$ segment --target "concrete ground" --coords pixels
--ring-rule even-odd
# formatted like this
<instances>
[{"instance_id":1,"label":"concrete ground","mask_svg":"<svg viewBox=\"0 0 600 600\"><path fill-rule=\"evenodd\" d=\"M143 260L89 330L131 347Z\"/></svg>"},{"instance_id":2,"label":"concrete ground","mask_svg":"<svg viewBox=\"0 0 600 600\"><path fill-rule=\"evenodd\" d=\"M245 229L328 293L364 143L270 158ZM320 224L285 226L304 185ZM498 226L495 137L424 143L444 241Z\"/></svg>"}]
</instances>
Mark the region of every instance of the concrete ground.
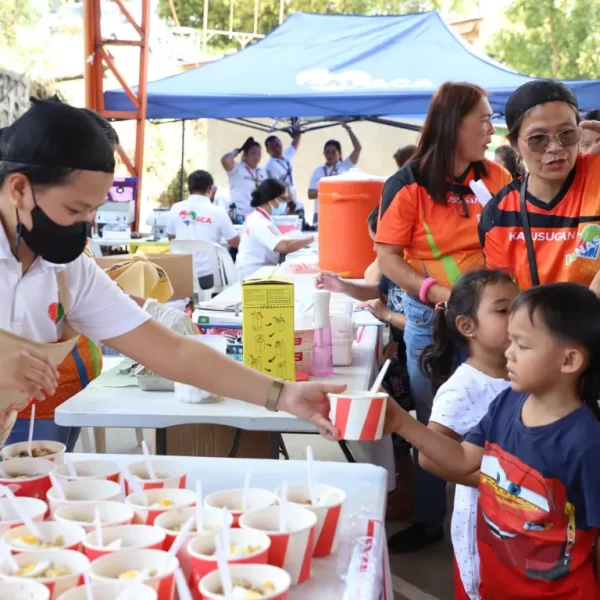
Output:
<instances>
[{"instance_id":1,"label":"concrete ground","mask_svg":"<svg viewBox=\"0 0 600 600\"><path fill-rule=\"evenodd\" d=\"M448 531L446 540L434 547L415 554L390 557L393 576L394 600L453 600L452 551ZM309 443L312 447L316 460L331 461L345 461L344 457L338 446L317 436L289 435L284 437L291 459L305 459L305 449ZM141 454L141 448L137 446L134 429L107 429L107 452L118 454ZM388 536L406 526L406 523L388 523L387 528ZM144 430L145 437L150 444L152 437L152 431ZM81 441L75 451L82 452Z\"/></svg>"}]
</instances>

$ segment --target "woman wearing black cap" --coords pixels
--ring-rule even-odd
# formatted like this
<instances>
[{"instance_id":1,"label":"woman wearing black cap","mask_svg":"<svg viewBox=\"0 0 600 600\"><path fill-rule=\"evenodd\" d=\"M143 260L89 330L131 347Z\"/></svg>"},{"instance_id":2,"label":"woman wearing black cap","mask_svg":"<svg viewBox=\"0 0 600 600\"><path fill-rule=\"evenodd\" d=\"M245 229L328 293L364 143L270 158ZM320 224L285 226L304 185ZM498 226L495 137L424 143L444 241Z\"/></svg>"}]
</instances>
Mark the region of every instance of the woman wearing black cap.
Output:
<instances>
[{"instance_id":1,"label":"woman wearing black cap","mask_svg":"<svg viewBox=\"0 0 600 600\"><path fill-rule=\"evenodd\" d=\"M160 325L131 300L83 253L86 243L86 225L104 202L113 180L115 161L110 141L97 123L82 111L63 104L44 102L33 107L5 131L0 139L0 322L0 443L7 437L17 412L30 399L43 400L57 388L59 373L52 365L70 352L79 334L104 343L167 378L189 384L223 396L237 398L272 409L282 409L313 423L330 439L338 433L327 419L329 408L326 392L342 392L343 386L281 382L231 361L208 348L176 334Z\"/></svg>"},{"instance_id":2,"label":"woman wearing black cap","mask_svg":"<svg viewBox=\"0 0 600 600\"><path fill-rule=\"evenodd\" d=\"M494 197L486 206L479 225L480 237L488 267L510 272L522 290L535 285L563 281L577 282L589 286L600 267L600 158L594 154L577 154L581 131L577 101L573 93L564 84L549 80L528 82L513 93L506 105L506 120L509 131L508 138L512 146L523 158L529 173L522 178L516 179ZM599 125L596 121L581 124L587 130L597 130Z\"/></svg>"}]
</instances>

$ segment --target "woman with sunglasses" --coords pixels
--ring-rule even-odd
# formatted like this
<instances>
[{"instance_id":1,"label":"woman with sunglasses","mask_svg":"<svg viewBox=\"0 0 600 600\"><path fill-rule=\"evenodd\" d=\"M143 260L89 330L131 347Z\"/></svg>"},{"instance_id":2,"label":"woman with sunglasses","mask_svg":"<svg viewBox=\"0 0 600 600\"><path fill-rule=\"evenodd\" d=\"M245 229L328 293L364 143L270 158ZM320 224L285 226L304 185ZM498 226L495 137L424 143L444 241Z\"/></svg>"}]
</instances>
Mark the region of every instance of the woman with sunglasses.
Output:
<instances>
[{"instance_id":1,"label":"woman with sunglasses","mask_svg":"<svg viewBox=\"0 0 600 600\"><path fill-rule=\"evenodd\" d=\"M432 343L432 324L435 304L449 300L451 287L462 273L483 266L483 257L476 228L483 208L468 185L473 181L482 180L490 192L495 193L510 182L511 177L503 167L484 158L495 130L492 124L492 110L484 90L472 84L448 82L442 85L433 97L416 152L410 162L397 172L386 184L383 194L376 243L379 266L385 276L404 291L403 298L406 316L405 341L411 392L419 421L428 424L433 402L432 384L419 369L419 359L425 347ZM443 538L443 523L446 512L445 482L423 471L417 464L415 487L415 524L392 537L389 542L390 551L400 553L416 551Z\"/></svg>"},{"instance_id":2,"label":"woman with sunglasses","mask_svg":"<svg viewBox=\"0 0 600 600\"><path fill-rule=\"evenodd\" d=\"M600 267L600 158L593 154L578 154L581 131L577 100L572 92L563 84L555 81L542 80L527 83L515 91L506 104L506 121L509 132L507 137L512 146L523 158L530 173L515 180L488 203L480 220L480 237L488 267L509 272L522 290L535 285L566 281L590 285ZM581 125L588 130L598 129L598 123L590 122Z\"/></svg>"}]
</instances>

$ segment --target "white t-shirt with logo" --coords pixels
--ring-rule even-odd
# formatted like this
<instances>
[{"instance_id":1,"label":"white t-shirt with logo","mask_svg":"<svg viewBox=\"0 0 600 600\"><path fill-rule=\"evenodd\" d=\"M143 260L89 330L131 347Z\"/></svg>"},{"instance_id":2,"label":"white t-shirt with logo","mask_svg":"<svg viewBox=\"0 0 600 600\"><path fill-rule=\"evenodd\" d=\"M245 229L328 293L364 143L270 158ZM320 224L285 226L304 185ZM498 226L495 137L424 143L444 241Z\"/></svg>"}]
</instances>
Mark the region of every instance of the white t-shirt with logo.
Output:
<instances>
[{"instance_id":1,"label":"white t-shirt with logo","mask_svg":"<svg viewBox=\"0 0 600 600\"><path fill-rule=\"evenodd\" d=\"M250 168L244 161L239 162L234 162L234 166L233 170L228 172L231 203L236 203L237 213L245 216L252 211L251 202L251 194L267 176L264 170L258 165L255 169Z\"/></svg>"},{"instance_id":2,"label":"white t-shirt with logo","mask_svg":"<svg viewBox=\"0 0 600 600\"><path fill-rule=\"evenodd\" d=\"M492 401L511 384L507 381L490 377L467 364L462 364L448 380L439 389L434 399L430 422L439 423L463 437L485 416ZM465 591L472 600L480 600L479 591L479 557L477 549L477 535L476 531L478 490L467 486L456 485L454 508L451 524L451 535L454 552Z\"/></svg>"},{"instance_id":3,"label":"white t-shirt with logo","mask_svg":"<svg viewBox=\"0 0 600 600\"><path fill-rule=\"evenodd\" d=\"M241 235L239 250L236 260L236 268L241 279L253 275L260 267L271 265L276 266L279 262L279 253L274 251L275 248L283 238L279 230L268 213L258 207L246 218L244 230Z\"/></svg>"},{"instance_id":4,"label":"white t-shirt with logo","mask_svg":"<svg viewBox=\"0 0 600 600\"><path fill-rule=\"evenodd\" d=\"M299 201L294 177L293 162L296 154L296 150L292 144L284 152L282 158L277 158L271 157L267 163L265 169L268 177L278 179L288 186L293 200L295 201L298 208L302 208L303 204Z\"/></svg>"},{"instance_id":5,"label":"white t-shirt with logo","mask_svg":"<svg viewBox=\"0 0 600 600\"><path fill-rule=\"evenodd\" d=\"M228 241L236 237L237 233L228 215L224 209L211 203L210 198L200 195L190 195L188 199L174 204L171 208L168 219L166 230L167 234L175 236L175 240L196 240L217 243L224 239ZM194 265L197 278L212 274L213 268L206 254L202 252L194 252Z\"/></svg>"},{"instance_id":6,"label":"white t-shirt with logo","mask_svg":"<svg viewBox=\"0 0 600 600\"><path fill-rule=\"evenodd\" d=\"M348 171L355 166L350 157L349 157L342 161L338 161L337 164L330 167L326 165L317 166L313 172L309 184L309 189L313 189L318 190L318 184L321 179L325 177L329 177L342 174ZM318 213L318 203L315 199L315 213Z\"/></svg>"}]
</instances>

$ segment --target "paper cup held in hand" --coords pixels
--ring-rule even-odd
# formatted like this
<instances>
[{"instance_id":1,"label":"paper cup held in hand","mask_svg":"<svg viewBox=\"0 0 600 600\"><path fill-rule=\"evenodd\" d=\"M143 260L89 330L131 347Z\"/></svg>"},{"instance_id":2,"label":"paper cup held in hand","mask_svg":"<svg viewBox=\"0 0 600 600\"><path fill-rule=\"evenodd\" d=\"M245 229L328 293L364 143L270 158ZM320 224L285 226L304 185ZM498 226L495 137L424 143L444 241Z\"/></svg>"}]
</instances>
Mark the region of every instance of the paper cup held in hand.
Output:
<instances>
[{"instance_id":1,"label":"paper cup held in hand","mask_svg":"<svg viewBox=\"0 0 600 600\"><path fill-rule=\"evenodd\" d=\"M43 458L59 465L64 464L64 456L66 449L65 445L57 441L34 440L32 443L33 458ZM29 457L29 442L20 442L3 447L0 453L3 460L6 461L17 458L25 458Z\"/></svg>"},{"instance_id":2,"label":"paper cup held in hand","mask_svg":"<svg viewBox=\"0 0 600 600\"><path fill-rule=\"evenodd\" d=\"M2 463L2 469L9 477L0 476L0 483L10 489L15 496L35 498L46 501L47 493L52 486L49 473L56 469L56 464L46 459L36 458L15 458Z\"/></svg>"},{"instance_id":3,"label":"paper cup held in hand","mask_svg":"<svg viewBox=\"0 0 600 600\"><path fill-rule=\"evenodd\" d=\"M120 485L108 480L76 480L62 482L62 488L66 496L66 500L62 500L59 495L57 490L53 487L49 490L47 496L52 517L60 507L74 503L108 501L119 501L121 494L121 489Z\"/></svg>"},{"instance_id":4,"label":"paper cup held in hand","mask_svg":"<svg viewBox=\"0 0 600 600\"><path fill-rule=\"evenodd\" d=\"M334 426L338 428L343 440L360 441L374 441L382 438L386 407L388 397L387 393L373 393L368 392L352 392L340 394L329 394L330 404L330 419Z\"/></svg>"},{"instance_id":5,"label":"paper cup held in hand","mask_svg":"<svg viewBox=\"0 0 600 600\"><path fill-rule=\"evenodd\" d=\"M144 496L145 502L136 494L131 494L125 499L126 504L134 510L134 524L140 524L153 525L157 517L163 513L177 507L195 506L196 500L196 494L190 490L173 488L166 488L164 489L156 489L144 491Z\"/></svg>"},{"instance_id":6,"label":"paper cup held in hand","mask_svg":"<svg viewBox=\"0 0 600 600\"><path fill-rule=\"evenodd\" d=\"M157 600L157 595L156 591L146 585L139 583L133 583L118 581L112 582L93 582L93 600L121 600L125 597L121 595L126 591L132 600ZM65 593L57 600L89 600L86 591L85 586L80 586Z\"/></svg>"},{"instance_id":7,"label":"paper cup held in hand","mask_svg":"<svg viewBox=\"0 0 600 600\"><path fill-rule=\"evenodd\" d=\"M169 488L174 488L185 489L187 481L185 465L179 461L166 459L159 459L151 458L150 461L157 479L151 479L148 470L146 460L130 464L124 471L124 475L136 477L142 489L147 490ZM125 476L125 492L128 496L132 492Z\"/></svg>"},{"instance_id":8,"label":"paper cup held in hand","mask_svg":"<svg viewBox=\"0 0 600 600\"><path fill-rule=\"evenodd\" d=\"M268 565L230 565L230 571L234 586L237 581L243 581L259 588L264 586L270 590L261 600L288 600L291 583L290 576L280 568ZM213 571L201 580L199 586L201 597L205 600L225 600L219 571Z\"/></svg>"},{"instance_id":9,"label":"paper cup held in hand","mask_svg":"<svg viewBox=\"0 0 600 600\"><path fill-rule=\"evenodd\" d=\"M205 506L209 506L220 509L224 507L228 509L233 517L233 528L239 527L239 519L244 512L242 508L242 504L244 489L236 489L217 492L209 495L204 499ZM257 488L249 488L248 493L246 510L254 510L268 507L277 504L277 497L270 491Z\"/></svg>"},{"instance_id":10,"label":"paper cup held in hand","mask_svg":"<svg viewBox=\"0 0 600 600\"><path fill-rule=\"evenodd\" d=\"M45 540L50 543L53 549L62 549L80 551L82 543L86 534L83 528L73 523L48 521L36 524L44 540L39 540L25 525L10 530L3 535L1 539L11 550L15 554L25 552L33 552L43 550L42 545Z\"/></svg>"},{"instance_id":11,"label":"paper cup held in hand","mask_svg":"<svg viewBox=\"0 0 600 600\"><path fill-rule=\"evenodd\" d=\"M67 522L74 523L80 526L88 533L95 530L94 522L96 509L98 510L103 528L104 527L127 525L132 523L134 516L134 512L132 508L116 501L100 501L98 502L88 502L72 503L61 507L55 512L54 517L57 522Z\"/></svg>"},{"instance_id":12,"label":"paper cup held in hand","mask_svg":"<svg viewBox=\"0 0 600 600\"><path fill-rule=\"evenodd\" d=\"M22 520L14 510L9 501L5 498L0 498L0 536L13 528L19 527L24 524ZM19 499L19 507L35 522L43 522L48 510L48 506L44 501L34 498L23 497Z\"/></svg>"},{"instance_id":13,"label":"paper cup held in hand","mask_svg":"<svg viewBox=\"0 0 600 600\"><path fill-rule=\"evenodd\" d=\"M35 581L30 581L22 579L13 579L0 582L0 600L50 600L50 590L42 584Z\"/></svg>"},{"instance_id":14,"label":"paper cup held in hand","mask_svg":"<svg viewBox=\"0 0 600 600\"><path fill-rule=\"evenodd\" d=\"M119 483L120 481L120 468L115 462L106 460L84 460L72 462L72 465L76 472L76 476L72 476L67 465L61 465L57 467L56 474L59 479L69 481L74 480L103 479Z\"/></svg>"},{"instance_id":15,"label":"paper cup held in hand","mask_svg":"<svg viewBox=\"0 0 600 600\"><path fill-rule=\"evenodd\" d=\"M157 591L158 600L172 600L175 589L175 572L179 566L178 559L170 557L165 551L144 549L145 550L124 550L98 558L92 563L90 573L93 581L106 581L123 580L141 582Z\"/></svg>"},{"instance_id":16,"label":"paper cup held in hand","mask_svg":"<svg viewBox=\"0 0 600 600\"><path fill-rule=\"evenodd\" d=\"M304 484L290 484L288 488L288 500L289 504L302 507L314 513L318 519L315 528L315 543L313 557L325 557L337 551L339 528L343 503L346 499L346 494L338 488L323 484L318 484L316 490L318 500L316 505L312 505L308 485ZM281 498L281 488L276 493Z\"/></svg>"},{"instance_id":17,"label":"paper cup held in hand","mask_svg":"<svg viewBox=\"0 0 600 600\"><path fill-rule=\"evenodd\" d=\"M83 583L83 575L89 568L90 564L88 560L82 553L70 550L59 550L49 549L36 552L26 552L13 556L20 569L28 569L28 578L33 579L49 588L51 600L57 600L65 592ZM35 577L31 571L32 566L40 568L43 572L51 565L58 568L65 568L68 572L62 576L54 577ZM5 563L1 563L0 568L0 578L5 579L13 575L7 572Z\"/></svg>"},{"instance_id":18,"label":"paper cup held in hand","mask_svg":"<svg viewBox=\"0 0 600 600\"><path fill-rule=\"evenodd\" d=\"M289 504L285 508L285 532L280 532L280 506L276 506L258 510L245 512L240 519L240 525L242 529L258 530L267 534L271 540L268 558L268 564L282 568L289 573L293 585L304 582L311 577L312 557L314 549L314 539L317 516L309 510Z\"/></svg>"},{"instance_id":19,"label":"paper cup held in hand","mask_svg":"<svg viewBox=\"0 0 600 600\"><path fill-rule=\"evenodd\" d=\"M102 527L103 546L98 546L96 533L95 530L87 534L83 542L84 552L91 562L101 557L121 550L132 549L146 549L163 550L165 543L165 533L157 528L145 525L122 525L124 526ZM112 550L110 545L116 542L119 545Z\"/></svg>"}]
</instances>

